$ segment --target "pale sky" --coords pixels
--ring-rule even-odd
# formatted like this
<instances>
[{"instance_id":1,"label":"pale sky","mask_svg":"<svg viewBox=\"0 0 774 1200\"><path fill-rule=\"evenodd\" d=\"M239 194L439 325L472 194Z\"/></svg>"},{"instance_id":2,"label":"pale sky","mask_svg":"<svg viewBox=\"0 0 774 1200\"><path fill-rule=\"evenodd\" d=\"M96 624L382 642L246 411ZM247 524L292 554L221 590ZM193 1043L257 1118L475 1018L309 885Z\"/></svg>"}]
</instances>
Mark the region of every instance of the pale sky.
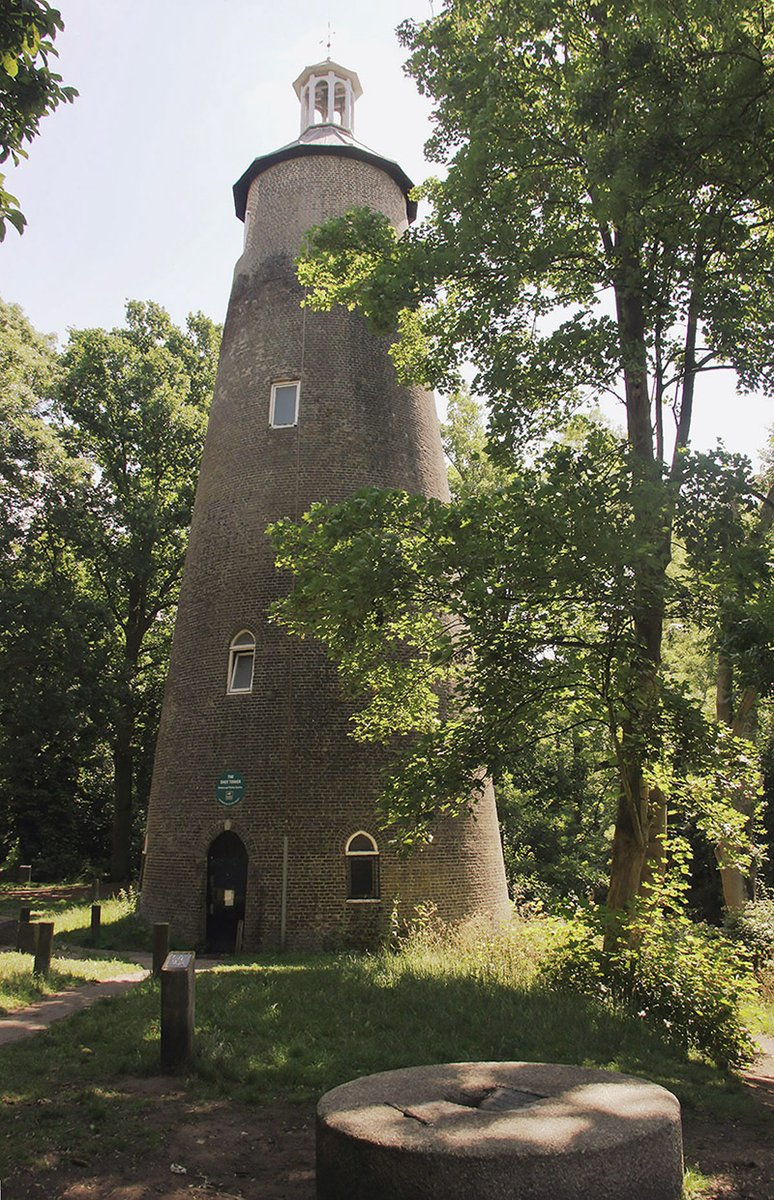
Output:
<instances>
[{"instance_id":1,"label":"pale sky","mask_svg":"<svg viewBox=\"0 0 774 1200\"><path fill-rule=\"evenodd\" d=\"M234 214L231 187L256 156L270 152L299 136L299 105L291 84L305 65L325 59L328 21L334 31L331 57L358 72L365 93L356 105L355 135L366 145L399 163L417 184L429 173L422 147L430 132L430 106L401 70L405 55L393 31L406 16L421 20L431 16L431 0L140 0L58 0L66 28L57 40L60 73L81 95L46 118L23 166L7 171L7 187L19 200L29 225L21 239L11 227L0 247L0 296L23 307L34 326L65 341L69 327L121 325L126 299L153 299L166 307L177 322L198 308L217 321L224 319L234 264L241 251L243 225ZM756 456L774 422L774 401L736 396L732 378L714 374L697 405L693 445L704 450L720 436L728 448Z\"/></svg>"}]
</instances>

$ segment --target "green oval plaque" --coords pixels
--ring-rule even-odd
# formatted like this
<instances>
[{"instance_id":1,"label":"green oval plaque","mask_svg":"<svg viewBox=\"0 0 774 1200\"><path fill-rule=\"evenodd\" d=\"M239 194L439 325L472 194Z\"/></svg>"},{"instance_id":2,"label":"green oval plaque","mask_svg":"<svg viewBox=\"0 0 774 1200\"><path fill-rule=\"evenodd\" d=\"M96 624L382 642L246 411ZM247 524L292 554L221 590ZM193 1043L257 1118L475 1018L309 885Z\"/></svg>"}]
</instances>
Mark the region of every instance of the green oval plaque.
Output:
<instances>
[{"instance_id":1,"label":"green oval plaque","mask_svg":"<svg viewBox=\"0 0 774 1200\"><path fill-rule=\"evenodd\" d=\"M245 787L243 774L237 772L228 772L219 776L216 783L216 798L219 803L228 807L235 805L242 800Z\"/></svg>"}]
</instances>

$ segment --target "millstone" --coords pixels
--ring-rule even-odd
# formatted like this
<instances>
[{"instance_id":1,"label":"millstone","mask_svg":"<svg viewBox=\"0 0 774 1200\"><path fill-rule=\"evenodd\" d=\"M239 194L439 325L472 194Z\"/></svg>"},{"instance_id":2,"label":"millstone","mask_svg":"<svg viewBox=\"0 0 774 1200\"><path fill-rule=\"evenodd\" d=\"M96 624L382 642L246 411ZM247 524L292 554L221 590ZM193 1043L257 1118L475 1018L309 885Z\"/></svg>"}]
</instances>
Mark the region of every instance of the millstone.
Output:
<instances>
[{"instance_id":1,"label":"millstone","mask_svg":"<svg viewBox=\"0 0 774 1200\"><path fill-rule=\"evenodd\" d=\"M325 1094L317 1107L317 1200L472 1200L591 1200L679 1200L682 1190L683 1161L679 1102L670 1092L648 1081L609 1072L560 1065L524 1063L456 1063L392 1071L357 1079Z\"/></svg>"}]
</instances>

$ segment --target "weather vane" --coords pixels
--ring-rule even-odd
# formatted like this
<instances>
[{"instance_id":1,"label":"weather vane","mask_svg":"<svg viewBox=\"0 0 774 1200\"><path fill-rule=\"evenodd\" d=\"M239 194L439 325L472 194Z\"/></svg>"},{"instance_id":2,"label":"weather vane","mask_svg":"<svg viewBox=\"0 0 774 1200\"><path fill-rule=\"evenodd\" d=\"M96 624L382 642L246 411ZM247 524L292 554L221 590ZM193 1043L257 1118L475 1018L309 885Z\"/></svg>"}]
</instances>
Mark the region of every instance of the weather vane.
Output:
<instances>
[{"instance_id":1,"label":"weather vane","mask_svg":"<svg viewBox=\"0 0 774 1200\"><path fill-rule=\"evenodd\" d=\"M327 24L327 39L321 39L319 44L323 44L325 41L328 53L328 59L330 59L331 45L333 36L335 36L336 31L332 29L330 19Z\"/></svg>"}]
</instances>

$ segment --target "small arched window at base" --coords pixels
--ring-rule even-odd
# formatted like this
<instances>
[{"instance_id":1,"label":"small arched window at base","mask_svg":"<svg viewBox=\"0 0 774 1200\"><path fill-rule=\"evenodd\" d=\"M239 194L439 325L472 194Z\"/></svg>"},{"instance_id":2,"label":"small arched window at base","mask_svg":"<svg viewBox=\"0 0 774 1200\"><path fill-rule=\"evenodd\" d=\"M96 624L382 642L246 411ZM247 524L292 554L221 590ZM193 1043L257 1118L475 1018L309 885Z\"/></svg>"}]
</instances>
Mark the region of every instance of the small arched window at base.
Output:
<instances>
[{"instance_id":1,"label":"small arched window at base","mask_svg":"<svg viewBox=\"0 0 774 1200\"><path fill-rule=\"evenodd\" d=\"M248 693L252 692L255 655L255 637L249 630L242 630L231 642L229 650L229 662L227 688L228 694L243 693Z\"/></svg>"},{"instance_id":2,"label":"small arched window at base","mask_svg":"<svg viewBox=\"0 0 774 1200\"><path fill-rule=\"evenodd\" d=\"M379 869L379 853L375 840L367 833L360 831L350 837L346 845L345 853L347 868L347 900L378 900L380 896Z\"/></svg>"}]
</instances>

